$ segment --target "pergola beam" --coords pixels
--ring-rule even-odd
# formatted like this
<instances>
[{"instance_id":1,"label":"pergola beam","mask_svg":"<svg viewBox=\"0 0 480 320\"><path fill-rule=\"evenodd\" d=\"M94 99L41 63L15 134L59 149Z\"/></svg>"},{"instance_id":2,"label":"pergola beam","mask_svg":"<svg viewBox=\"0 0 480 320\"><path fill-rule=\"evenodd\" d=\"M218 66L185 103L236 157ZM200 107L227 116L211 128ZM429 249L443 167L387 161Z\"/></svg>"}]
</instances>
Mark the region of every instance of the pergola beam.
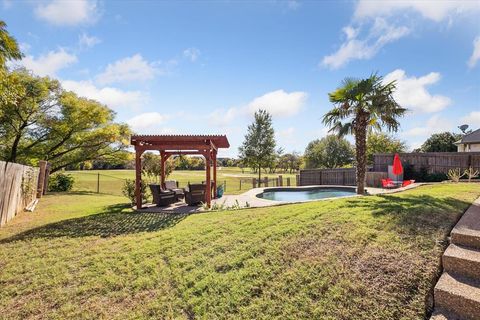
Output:
<instances>
[{"instance_id":1,"label":"pergola beam","mask_svg":"<svg viewBox=\"0 0 480 320\"><path fill-rule=\"evenodd\" d=\"M182 151L186 152L191 151L206 150L210 150L211 146L210 145L202 144L201 145L197 144L190 144L186 145L179 146L169 145L143 145L139 148L142 148L146 150L169 151L175 151L182 152Z\"/></svg>"}]
</instances>

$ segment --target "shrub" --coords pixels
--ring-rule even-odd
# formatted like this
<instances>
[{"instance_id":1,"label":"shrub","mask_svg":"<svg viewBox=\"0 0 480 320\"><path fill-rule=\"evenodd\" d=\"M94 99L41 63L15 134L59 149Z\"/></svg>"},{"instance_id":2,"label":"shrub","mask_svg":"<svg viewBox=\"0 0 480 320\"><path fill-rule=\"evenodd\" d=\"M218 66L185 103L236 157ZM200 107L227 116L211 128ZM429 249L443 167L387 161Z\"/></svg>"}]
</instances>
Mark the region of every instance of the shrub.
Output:
<instances>
[{"instance_id":1,"label":"shrub","mask_svg":"<svg viewBox=\"0 0 480 320\"><path fill-rule=\"evenodd\" d=\"M132 205L135 205L136 200L135 197L135 181L130 179L126 179L122 188L122 194L129 199ZM141 183L142 201L145 202L148 200L147 185L142 179Z\"/></svg>"},{"instance_id":2,"label":"shrub","mask_svg":"<svg viewBox=\"0 0 480 320\"><path fill-rule=\"evenodd\" d=\"M414 166L407 162L404 166L404 179L407 180L414 180L417 182L440 182L448 179L447 175L443 173L428 173L428 171L426 167L422 167L418 170L415 170Z\"/></svg>"},{"instance_id":3,"label":"shrub","mask_svg":"<svg viewBox=\"0 0 480 320\"><path fill-rule=\"evenodd\" d=\"M462 173L460 168L456 168L458 169L450 169L447 174L449 179L456 183L458 183L460 179L464 174L465 173Z\"/></svg>"},{"instance_id":4,"label":"shrub","mask_svg":"<svg viewBox=\"0 0 480 320\"><path fill-rule=\"evenodd\" d=\"M58 192L64 192L72 190L75 180L71 175L60 172L57 173L49 177L48 185L48 189L49 191Z\"/></svg>"},{"instance_id":5,"label":"shrub","mask_svg":"<svg viewBox=\"0 0 480 320\"><path fill-rule=\"evenodd\" d=\"M474 170L474 168L473 167L469 167L469 168L465 170L464 175L468 177L468 181L471 182L472 179L478 178L480 173L479 172L478 170Z\"/></svg>"}]
</instances>

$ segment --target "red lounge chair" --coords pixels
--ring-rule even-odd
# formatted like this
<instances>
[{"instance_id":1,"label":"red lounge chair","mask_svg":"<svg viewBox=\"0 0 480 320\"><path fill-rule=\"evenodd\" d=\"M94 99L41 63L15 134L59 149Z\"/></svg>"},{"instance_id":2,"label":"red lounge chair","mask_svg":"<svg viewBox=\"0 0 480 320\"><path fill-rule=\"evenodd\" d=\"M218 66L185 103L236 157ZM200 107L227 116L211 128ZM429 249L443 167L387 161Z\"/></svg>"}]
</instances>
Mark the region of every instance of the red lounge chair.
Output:
<instances>
[{"instance_id":1,"label":"red lounge chair","mask_svg":"<svg viewBox=\"0 0 480 320\"><path fill-rule=\"evenodd\" d=\"M414 183L416 181L414 180L405 180L404 182L403 180L402 187L404 187Z\"/></svg>"},{"instance_id":2,"label":"red lounge chair","mask_svg":"<svg viewBox=\"0 0 480 320\"><path fill-rule=\"evenodd\" d=\"M388 189L393 188L397 187L396 186L391 179L384 179L380 180L382 181L382 187Z\"/></svg>"}]
</instances>

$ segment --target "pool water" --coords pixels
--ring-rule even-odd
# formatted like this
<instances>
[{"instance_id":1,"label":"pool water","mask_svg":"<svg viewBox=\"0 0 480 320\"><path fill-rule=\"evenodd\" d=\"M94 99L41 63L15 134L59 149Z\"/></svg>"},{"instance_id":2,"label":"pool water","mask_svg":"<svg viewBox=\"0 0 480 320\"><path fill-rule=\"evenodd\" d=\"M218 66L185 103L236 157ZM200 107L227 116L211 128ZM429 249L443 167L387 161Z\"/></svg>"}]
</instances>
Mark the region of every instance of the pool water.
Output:
<instances>
[{"instance_id":1,"label":"pool water","mask_svg":"<svg viewBox=\"0 0 480 320\"><path fill-rule=\"evenodd\" d=\"M279 201L293 202L311 200L322 199L327 198L348 196L356 194L355 189L353 188L314 188L316 189L282 190L277 190L265 191L257 196L257 197L268 200Z\"/></svg>"}]
</instances>

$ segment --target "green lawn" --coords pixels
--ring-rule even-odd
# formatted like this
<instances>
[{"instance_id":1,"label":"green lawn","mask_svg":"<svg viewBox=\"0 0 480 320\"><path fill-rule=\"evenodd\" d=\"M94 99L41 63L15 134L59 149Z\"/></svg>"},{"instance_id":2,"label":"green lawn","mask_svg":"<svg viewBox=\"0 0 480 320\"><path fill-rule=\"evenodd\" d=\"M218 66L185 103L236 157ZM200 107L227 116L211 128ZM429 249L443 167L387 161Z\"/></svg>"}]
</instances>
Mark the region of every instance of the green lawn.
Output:
<instances>
[{"instance_id":1,"label":"green lawn","mask_svg":"<svg viewBox=\"0 0 480 320\"><path fill-rule=\"evenodd\" d=\"M76 181L74 191L84 191L97 192L97 182L98 174L100 174L100 183L99 188L101 193L116 195L121 195L121 189L125 179L134 179L135 175L134 170L88 170L84 171L68 171L68 173L75 177ZM258 176L246 168L243 174L240 168L227 167L229 168L219 168L217 171L217 177L220 184L226 183L226 194L237 194L245 192L252 188L251 178ZM206 180L205 175L205 171L201 170L176 170L168 178L168 180L177 180L181 187L187 186L188 182L195 183L199 183ZM292 185L295 185L295 174L286 174L280 173L275 174L262 174L262 177L267 176L270 178L276 178L281 174L285 178L290 177ZM240 180L243 180L240 185Z\"/></svg>"},{"instance_id":2,"label":"green lawn","mask_svg":"<svg viewBox=\"0 0 480 320\"><path fill-rule=\"evenodd\" d=\"M446 245L446 236L461 214L480 193L480 184L461 184L426 186L391 195L348 198L274 207L185 215L140 214L131 212L124 204L125 198L106 195L78 194L49 195L42 199L35 213L22 213L0 230L0 318L9 319L195 319L423 319L427 310L426 300L439 272L439 259Z\"/></svg>"}]
</instances>

